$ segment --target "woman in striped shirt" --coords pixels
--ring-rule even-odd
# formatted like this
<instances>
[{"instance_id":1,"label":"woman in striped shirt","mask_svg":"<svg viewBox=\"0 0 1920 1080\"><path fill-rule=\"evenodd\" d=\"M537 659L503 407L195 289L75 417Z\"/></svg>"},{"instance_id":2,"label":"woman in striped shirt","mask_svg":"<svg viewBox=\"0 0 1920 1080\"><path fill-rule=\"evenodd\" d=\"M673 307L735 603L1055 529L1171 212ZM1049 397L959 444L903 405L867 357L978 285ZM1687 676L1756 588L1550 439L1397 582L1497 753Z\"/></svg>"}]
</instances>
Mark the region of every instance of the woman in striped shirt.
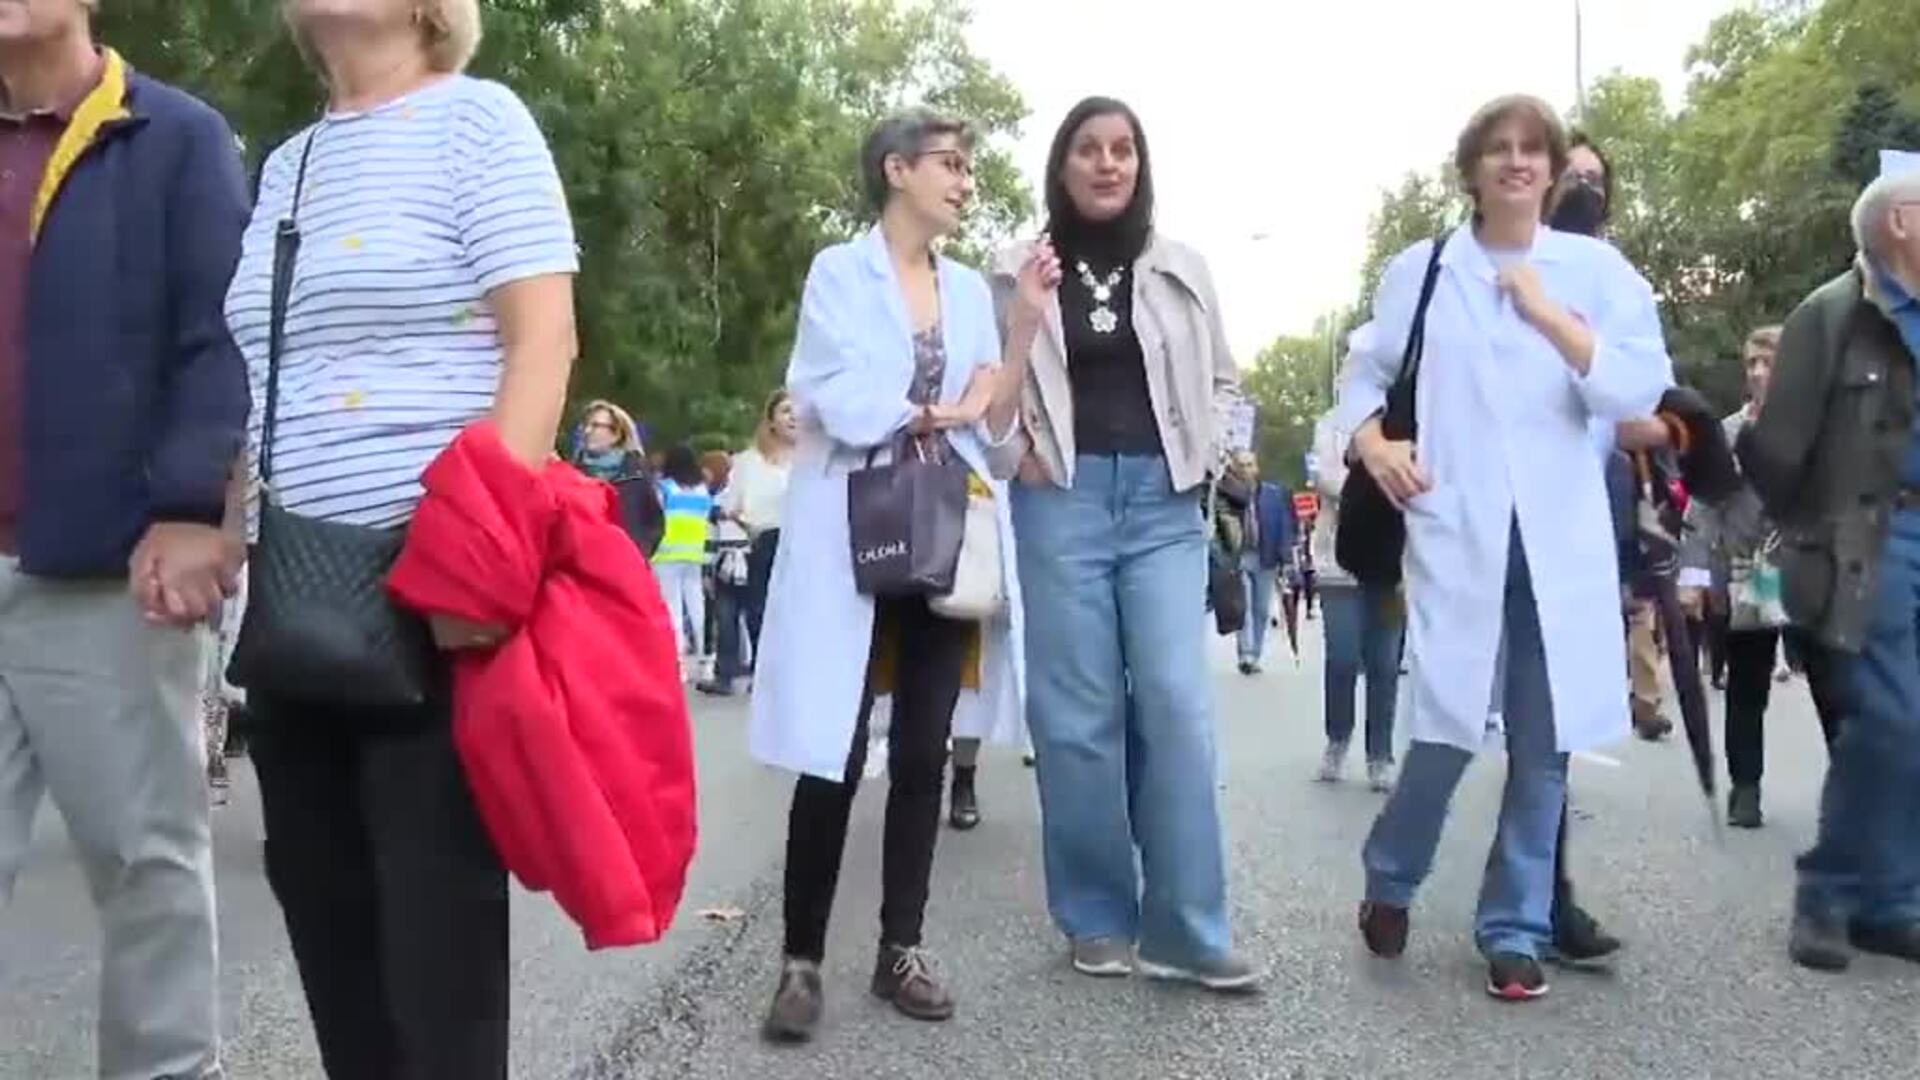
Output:
<instances>
[{"instance_id":1,"label":"woman in striped shirt","mask_svg":"<svg viewBox=\"0 0 1920 1080\"><path fill-rule=\"evenodd\" d=\"M274 494L287 511L368 527L404 527L421 496L421 473L470 423L491 417L510 452L532 468L551 455L575 350L571 279L577 268L573 232L554 162L530 113L505 86L460 75L479 40L477 0L286 0L285 14L302 51L326 82L326 114L269 156L227 304L228 324L251 369L256 461L266 385L275 229L291 219L302 234L288 299L274 441ZM268 879L283 910L327 1074L337 1080L378 1077L505 1078L508 1069L508 904L505 874L475 812L453 744L446 698L404 716L256 696L253 752L262 793ZM500 640L498 629L437 619L433 632L442 649L486 648Z\"/></svg>"}]
</instances>

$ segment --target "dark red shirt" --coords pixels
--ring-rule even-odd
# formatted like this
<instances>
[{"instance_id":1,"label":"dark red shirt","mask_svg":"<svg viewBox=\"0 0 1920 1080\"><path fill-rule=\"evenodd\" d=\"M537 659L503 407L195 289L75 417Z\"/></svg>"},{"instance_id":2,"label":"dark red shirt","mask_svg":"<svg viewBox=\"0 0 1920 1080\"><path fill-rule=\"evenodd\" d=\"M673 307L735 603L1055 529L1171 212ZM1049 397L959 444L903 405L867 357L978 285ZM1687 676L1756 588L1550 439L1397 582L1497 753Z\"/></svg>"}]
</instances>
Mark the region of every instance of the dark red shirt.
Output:
<instances>
[{"instance_id":1,"label":"dark red shirt","mask_svg":"<svg viewBox=\"0 0 1920 1080\"><path fill-rule=\"evenodd\" d=\"M62 109L9 116L0 108L0 553L12 554L20 509L23 464L24 382L26 355L24 318L33 248L32 209L51 157L77 106L100 81L99 65ZM76 424L85 424L84 418L72 418Z\"/></svg>"}]
</instances>

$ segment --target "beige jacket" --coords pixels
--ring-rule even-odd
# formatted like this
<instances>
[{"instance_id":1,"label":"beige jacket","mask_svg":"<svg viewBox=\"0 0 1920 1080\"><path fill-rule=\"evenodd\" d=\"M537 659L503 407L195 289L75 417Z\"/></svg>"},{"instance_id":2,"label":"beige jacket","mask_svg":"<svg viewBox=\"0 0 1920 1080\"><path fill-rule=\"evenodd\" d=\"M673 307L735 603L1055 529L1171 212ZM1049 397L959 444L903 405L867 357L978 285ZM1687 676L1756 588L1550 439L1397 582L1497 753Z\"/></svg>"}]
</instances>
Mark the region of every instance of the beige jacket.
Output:
<instances>
[{"instance_id":1,"label":"beige jacket","mask_svg":"<svg viewBox=\"0 0 1920 1080\"><path fill-rule=\"evenodd\" d=\"M1174 490L1185 491L1199 486L1222 463L1229 414L1241 398L1238 372L1223 331L1217 294L1205 261L1190 248L1157 235L1134 265L1133 323L1146 360L1149 391ZM1059 303L1055 299L1033 344L1029 375L1015 432L992 453L1002 460L1032 459L1022 475L1030 477L1035 464L1056 487L1071 487L1075 460L1073 404ZM990 275L996 310L1004 338L1018 274L1030 247L1022 242L1000 252ZM1081 287L1070 276L1060 288Z\"/></svg>"}]
</instances>

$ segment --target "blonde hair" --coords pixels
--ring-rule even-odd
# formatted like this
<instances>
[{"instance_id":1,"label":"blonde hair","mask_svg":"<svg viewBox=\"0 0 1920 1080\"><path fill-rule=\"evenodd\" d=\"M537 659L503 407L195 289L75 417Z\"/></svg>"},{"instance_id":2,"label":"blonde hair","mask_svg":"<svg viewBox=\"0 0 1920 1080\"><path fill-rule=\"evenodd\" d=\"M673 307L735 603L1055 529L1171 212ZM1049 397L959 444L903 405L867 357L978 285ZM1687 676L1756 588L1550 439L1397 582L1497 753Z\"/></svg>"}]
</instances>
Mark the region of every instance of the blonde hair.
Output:
<instances>
[{"instance_id":1,"label":"blonde hair","mask_svg":"<svg viewBox=\"0 0 1920 1080\"><path fill-rule=\"evenodd\" d=\"M412 0L412 14L430 70L443 75L463 72L477 51L482 38L482 19L479 0ZM282 0L283 16L301 52L311 65L317 66L311 44L295 16L295 0ZM98 0L83 0L92 4Z\"/></svg>"},{"instance_id":2,"label":"blonde hair","mask_svg":"<svg viewBox=\"0 0 1920 1080\"><path fill-rule=\"evenodd\" d=\"M583 429L596 413L604 412L612 419L616 436L616 448L624 452L644 452L639 438L637 426L629 413L619 406L609 401L596 399L584 406L580 414L580 425Z\"/></svg>"},{"instance_id":3,"label":"blonde hair","mask_svg":"<svg viewBox=\"0 0 1920 1080\"><path fill-rule=\"evenodd\" d=\"M764 406L761 419L756 428L753 443L755 448L762 456L771 458L776 451L781 449L775 429L775 416L781 405L791 401L791 393L785 388L774 390Z\"/></svg>"}]
</instances>

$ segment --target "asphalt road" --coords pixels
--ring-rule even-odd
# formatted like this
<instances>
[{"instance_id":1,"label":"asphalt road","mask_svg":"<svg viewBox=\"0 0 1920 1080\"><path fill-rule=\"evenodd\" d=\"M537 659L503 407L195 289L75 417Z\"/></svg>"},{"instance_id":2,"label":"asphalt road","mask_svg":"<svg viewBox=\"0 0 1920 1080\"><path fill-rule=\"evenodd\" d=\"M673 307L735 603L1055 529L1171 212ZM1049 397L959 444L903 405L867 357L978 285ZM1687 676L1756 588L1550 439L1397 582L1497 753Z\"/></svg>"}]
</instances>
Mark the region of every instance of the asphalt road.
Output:
<instances>
[{"instance_id":1,"label":"asphalt road","mask_svg":"<svg viewBox=\"0 0 1920 1080\"><path fill-rule=\"evenodd\" d=\"M1321 745L1316 648L1310 627L1304 667L1281 661L1254 680L1233 674L1227 650L1217 658L1224 801L1240 941L1274 973L1263 997L1233 1002L1137 981L1097 982L1073 975L1045 915L1032 778L1010 751L988 752L981 781L986 822L972 834L943 834L927 931L962 1004L950 1025L918 1025L865 996L877 923L879 784L859 802L830 945L827 1019L817 1043L797 1050L763 1047L754 1034L778 969L780 854L790 782L745 760L743 704L698 704L703 842L678 928L656 948L592 956L544 898L515 898L515 1076L539 1078L759 1078L1346 1077L1787 1078L1920 1076L1920 967L1872 959L1838 979L1798 971L1783 954L1793 855L1809 842L1825 755L1803 686L1783 687L1770 720L1766 830L1722 834L1710 824L1681 745L1626 744L1575 763L1573 855L1584 900L1630 943L1612 974L1555 973L1552 997L1518 1009L1486 999L1468 927L1503 774L1499 754L1487 754L1463 786L1404 961L1390 965L1366 957L1353 928L1360 845L1379 800L1354 781L1333 788L1311 782ZM50 812L12 909L0 915L0 1080L85 1077L91 1053L93 915ZM218 822L229 1071L239 1080L319 1075L277 916L260 875L257 805L244 772Z\"/></svg>"}]
</instances>

